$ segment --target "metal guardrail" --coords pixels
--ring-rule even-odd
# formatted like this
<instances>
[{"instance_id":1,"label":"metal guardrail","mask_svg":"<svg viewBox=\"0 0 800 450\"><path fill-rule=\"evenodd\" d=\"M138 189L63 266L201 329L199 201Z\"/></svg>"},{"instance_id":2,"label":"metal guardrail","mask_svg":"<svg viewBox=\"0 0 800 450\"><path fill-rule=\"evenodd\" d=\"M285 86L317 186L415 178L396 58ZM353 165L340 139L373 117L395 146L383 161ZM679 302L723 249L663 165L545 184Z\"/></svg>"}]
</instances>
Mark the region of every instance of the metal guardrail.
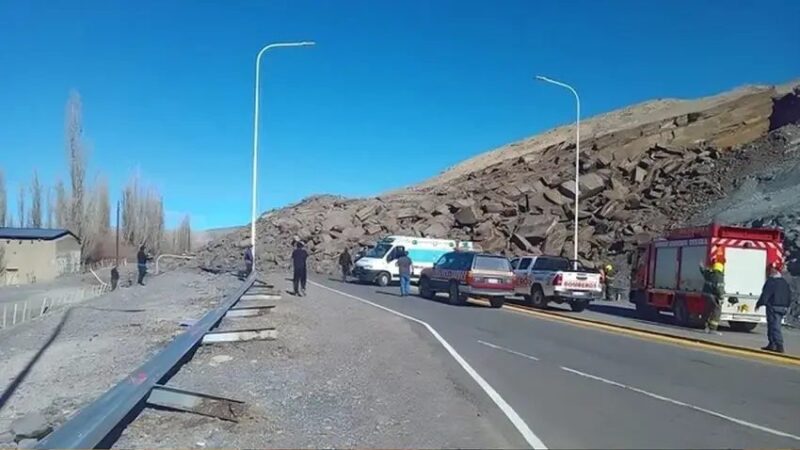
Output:
<instances>
[{"instance_id":1,"label":"metal guardrail","mask_svg":"<svg viewBox=\"0 0 800 450\"><path fill-rule=\"evenodd\" d=\"M96 399L61 426L39 442L36 447L41 449L62 448L94 448L101 444L135 409L145 401L152 388L158 383L191 351L202 342L203 336L219 322L225 314L255 282L255 274L251 274L237 291L226 297L218 307L209 312L187 330L178 336L157 354L142 365L122 381Z\"/></svg>"}]
</instances>

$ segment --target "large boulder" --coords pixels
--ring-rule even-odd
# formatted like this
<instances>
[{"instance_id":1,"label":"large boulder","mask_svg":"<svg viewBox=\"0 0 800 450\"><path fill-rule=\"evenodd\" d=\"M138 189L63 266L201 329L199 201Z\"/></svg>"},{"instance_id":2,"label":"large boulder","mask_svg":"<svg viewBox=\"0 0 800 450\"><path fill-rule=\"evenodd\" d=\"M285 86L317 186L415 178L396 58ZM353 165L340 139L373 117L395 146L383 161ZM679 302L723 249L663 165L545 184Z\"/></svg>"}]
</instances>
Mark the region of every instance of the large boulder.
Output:
<instances>
[{"instance_id":1,"label":"large boulder","mask_svg":"<svg viewBox=\"0 0 800 450\"><path fill-rule=\"evenodd\" d=\"M353 224L351 214L345 211L333 211L327 215L322 224L322 229L325 231L336 231L340 232L352 226Z\"/></svg>"},{"instance_id":2,"label":"large boulder","mask_svg":"<svg viewBox=\"0 0 800 450\"><path fill-rule=\"evenodd\" d=\"M517 234L524 237L533 245L537 245L543 241L558 223L558 218L550 215L529 215L524 218L522 222L515 232Z\"/></svg>"},{"instance_id":3,"label":"large boulder","mask_svg":"<svg viewBox=\"0 0 800 450\"><path fill-rule=\"evenodd\" d=\"M543 252L549 255L559 255L569 235L569 233L564 225L558 224L554 229L549 232L544 241Z\"/></svg>"},{"instance_id":4,"label":"large boulder","mask_svg":"<svg viewBox=\"0 0 800 450\"><path fill-rule=\"evenodd\" d=\"M455 213L454 218L456 222L460 225L471 226L477 224L479 219L479 216L474 207L470 206L468 207L462 207Z\"/></svg>"},{"instance_id":5,"label":"large boulder","mask_svg":"<svg viewBox=\"0 0 800 450\"><path fill-rule=\"evenodd\" d=\"M405 208L401 208L394 212L394 216L399 220L416 218L420 217L419 213L417 209L412 207Z\"/></svg>"},{"instance_id":6,"label":"large boulder","mask_svg":"<svg viewBox=\"0 0 800 450\"><path fill-rule=\"evenodd\" d=\"M589 198L603 191L607 183L603 177L597 173L589 173L580 176L579 180L580 194L581 198ZM558 190L565 196L573 200L575 196L575 184L574 180L568 180L559 185Z\"/></svg>"},{"instance_id":7,"label":"large boulder","mask_svg":"<svg viewBox=\"0 0 800 450\"><path fill-rule=\"evenodd\" d=\"M603 191L606 186L607 182L602 176L597 173L588 173L580 176L579 181L581 191L580 195L585 198L591 197Z\"/></svg>"},{"instance_id":8,"label":"large boulder","mask_svg":"<svg viewBox=\"0 0 800 450\"><path fill-rule=\"evenodd\" d=\"M449 228L442 224L437 222L435 222L421 231L425 237L438 238L446 238Z\"/></svg>"},{"instance_id":9,"label":"large boulder","mask_svg":"<svg viewBox=\"0 0 800 450\"><path fill-rule=\"evenodd\" d=\"M370 202L365 206L357 211L355 215L358 220L363 222L377 213L380 205L378 202Z\"/></svg>"},{"instance_id":10,"label":"large boulder","mask_svg":"<svg viewBox=\"0 0 800 450\"><path fill-rule=\"evenodd\" d=\"M551 189L545 189L543 193L544 198L550 202L555 205L560 206L571 201L571 199L567 197L557 190ZM574 194L574 193L570 195L574 198Z\"/></svg>"}]
</instances>

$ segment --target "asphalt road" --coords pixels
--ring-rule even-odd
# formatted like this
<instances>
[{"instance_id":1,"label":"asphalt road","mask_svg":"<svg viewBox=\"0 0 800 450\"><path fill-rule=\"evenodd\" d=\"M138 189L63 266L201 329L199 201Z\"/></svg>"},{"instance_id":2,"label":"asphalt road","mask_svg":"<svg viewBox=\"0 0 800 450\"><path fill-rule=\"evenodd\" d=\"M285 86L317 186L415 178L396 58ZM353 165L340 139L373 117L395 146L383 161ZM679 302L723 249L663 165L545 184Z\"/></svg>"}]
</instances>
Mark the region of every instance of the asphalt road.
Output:
<instances>
[{"instance_id":1,"label":"asphalt road","mask_svg":"<svg viewBox=\"0 0 800 450\"><path fill-rule=\"evenodd\" d=\"M585 311L578 313L572 312L568 306L554 304L548 305L548 311L555 312L566 316L593 320L611 324L616 324L648 331L652 331L686 337L756 349L760 348L767 344L766 333L766 324L760 325L754 330L750 332L734 331L730 329L727 322L722 322L720 328L721 336L705 334L702 329L691 329L674 324L674 317L668 313L662 313L654 320L646 320L639 318L634 306L627 301L610 302L599 301L591 303ZM786 352L791 355L800 356L800 330L795 328L783 327L783 335L786 346ZM523 304L521 298L511 300L518 304Z\"/></svg>"},{"instance_id":2,"label":"asphalt road","mask_svg":"<svg viewBox=\"0 0 800 450\"><path fill-rule=\"evenodd\" d=\"M322 285L365 299L428 323L507 401L537 437L549 448L713 448L772 447L797 448L800 443L800 369L775 365L550 321L502 309L497 310L477 305L458 307L417 297L399 298L397 288L342 283L325 278L315 278Z\"/></svg>"}]
</instances>

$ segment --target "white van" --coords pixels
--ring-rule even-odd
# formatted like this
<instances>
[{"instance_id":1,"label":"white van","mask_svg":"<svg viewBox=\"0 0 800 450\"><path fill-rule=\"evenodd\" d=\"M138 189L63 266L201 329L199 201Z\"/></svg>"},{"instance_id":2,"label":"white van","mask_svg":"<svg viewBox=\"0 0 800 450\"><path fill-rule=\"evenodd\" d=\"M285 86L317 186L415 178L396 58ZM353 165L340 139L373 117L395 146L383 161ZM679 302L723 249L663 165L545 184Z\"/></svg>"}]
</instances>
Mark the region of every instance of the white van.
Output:
<instances>
[{"instance_id":1,"label":"white van","mask_svg":"<svg viewBox=\"0 0 800 450\"><path fill-rule=\"evenodd\" d=\"M380 240L374 247L355 263L353 275L363 282L375 283L380 286L386 286L391 282L399 279L399 272L396 260L400 255L399 248L403 248L407 251L412 262L412 279L416 279L424 268L431 267L444 254L457 249L467 251L478 250L473 242L403 236L389 236Z\"/></svg>"}]
</instances>

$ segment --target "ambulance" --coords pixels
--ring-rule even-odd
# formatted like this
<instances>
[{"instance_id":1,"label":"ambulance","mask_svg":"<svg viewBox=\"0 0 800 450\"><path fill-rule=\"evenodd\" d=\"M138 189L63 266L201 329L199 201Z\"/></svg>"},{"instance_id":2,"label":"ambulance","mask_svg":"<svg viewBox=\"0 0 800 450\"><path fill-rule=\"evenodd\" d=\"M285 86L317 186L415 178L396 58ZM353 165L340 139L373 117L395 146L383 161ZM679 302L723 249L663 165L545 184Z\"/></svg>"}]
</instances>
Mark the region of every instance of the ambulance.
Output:
<instances>
[{"instance_id":1,"label":"ambulance","mask_svg":"<svg viewBox=\"0 0 800 450\"><path fill-rule=\"evenodd\" d=\"M387 236L381 240L361 258L356 261L352 274L362 282L372 283L382 286L386 286L392 282L399 280L399 270L396 261L400 256L403 249L408 253L412 263L412 280L416 280L424 268L431 267L441 256L454 250L463 251L473 251L478 249L474 242L443 239L425 238L409 236Z\"/></svg>"}]
</instances>

